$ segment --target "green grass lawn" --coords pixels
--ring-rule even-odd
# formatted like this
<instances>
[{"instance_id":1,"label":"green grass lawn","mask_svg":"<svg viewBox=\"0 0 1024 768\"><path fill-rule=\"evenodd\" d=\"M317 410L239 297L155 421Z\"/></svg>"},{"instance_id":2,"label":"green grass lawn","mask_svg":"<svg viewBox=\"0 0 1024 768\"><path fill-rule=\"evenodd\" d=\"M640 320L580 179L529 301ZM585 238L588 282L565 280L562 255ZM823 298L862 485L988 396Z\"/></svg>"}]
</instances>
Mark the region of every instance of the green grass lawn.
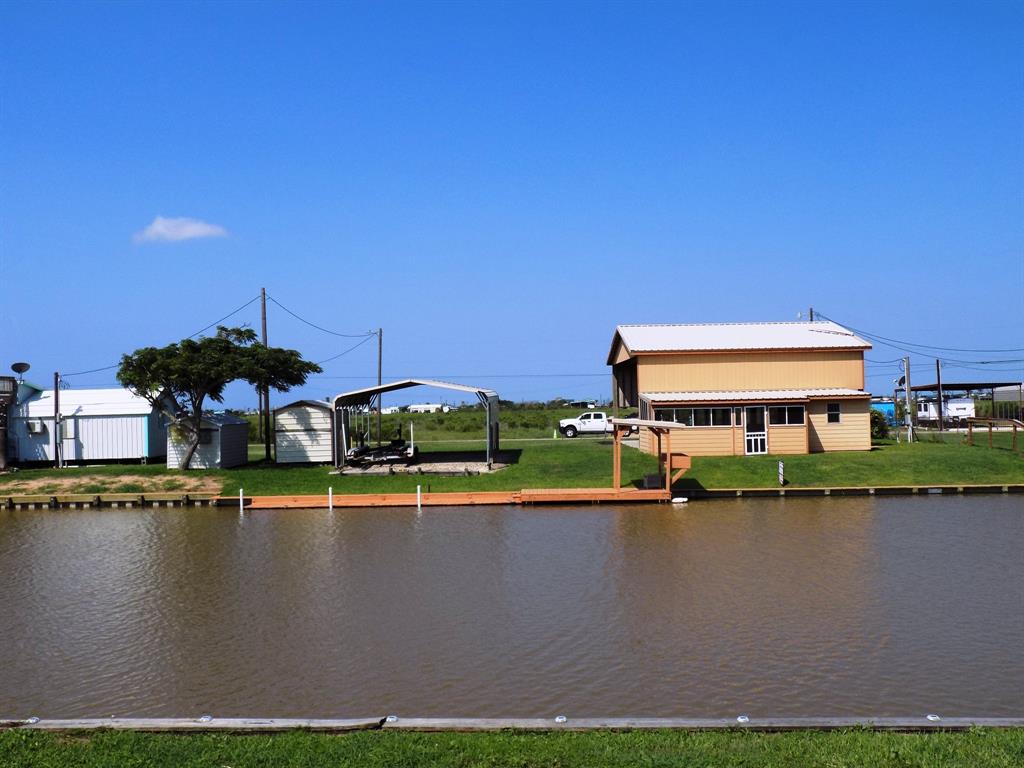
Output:
<instances>
[{"instance_id":1,"label":"green grass lawn","mask_svg":"<svg viewBox=\"0 0 1024 768\"><path fill-rule=\"evenodd\" d=\"M511 466L492 474L451 477L424 475L337 476L329 474L330 467L278 465L257 462L238 469L182 472L159 465L113 465L59 470L24 470L0 476L0 492L17 493L20 481L39 480L39 488L34 493L168 492L187 489L182 485L193 478L209 478L212 488L233 496L242 487L247 495L326 494L328 486L338 493L414 492L418 484L431 491L510 490L545 487L608 487L611 483L611 446L608 440L587 437L573 440L505 440L501 451ZM694 457L692 469L679 481L676 489L777 487L777 462L782 457L789 486L853 486L876 485L1024 483L1024 456L1002 448L989 449L986 442L971 447L951 435L909 444L883 441L869 452L847 452L788 456ZM628 448L623 453L623 483L635 482L656 471L654 458ZM425 442L419 445L424 453L478 451L482 457L483 441L475 442ZM74 478L72 487L58 488L47 480Z\"/></svg>"},{"instance_id":2,"label":"green grass lawn","mask_svg":"<svg viewBox=\"0 0 1024 768\"><path fill-rule=\"evenodd\" d=\"M748 768L794 766L828 766L834 768L913 768L918 767L1009 768L1024 765L1024 730L977 730L962 732L914 734L853 730L833 732L803 731L785 733L656 731L565 733L385 733L374 731L335 735L295 732L274 735L168 734L109 732L58 734L18 731L0 732L0 763L6 768L95 768L111 766L146 766L262 768L273 766L343 766L357 768L456 766L460 768L557 766L561 768L594 768L636 766L698 766L702 768Z\"/></svg>"},{"instance_id":3,"label":"green grass lawn","mask_svg":"<svg viewBox=\"0 0 1024 768\"><path fill-rule=\"evenodd\" d=\"M787 486L838 486L952 484L1024 483L1024 458L1007 450L990 449L985 445L969 446L953 439L939 440L925 440L910 444L884 441L865 452L842 452L784 456L718 457L694 457L691 470L679 483L679 488L745 488L778 487L778 460L784 461Z\"/></svg>"}]
</instances>

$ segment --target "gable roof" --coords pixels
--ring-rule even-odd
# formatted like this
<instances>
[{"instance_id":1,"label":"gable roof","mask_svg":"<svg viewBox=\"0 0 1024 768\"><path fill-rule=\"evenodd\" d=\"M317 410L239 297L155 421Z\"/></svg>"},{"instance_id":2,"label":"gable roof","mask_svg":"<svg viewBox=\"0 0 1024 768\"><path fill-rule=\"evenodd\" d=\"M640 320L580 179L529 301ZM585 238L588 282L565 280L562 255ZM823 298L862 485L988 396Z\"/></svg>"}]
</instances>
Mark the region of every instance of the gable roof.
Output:
<instances>
[{"instance_id":1,"label":"gable roof","mask_svg":"<svg viewBox=\"0 0 1024 768\"><path fill-rule=\"evenodd\" d=\"M809 349L871 349L871 344L847 329L831 321L808 322L707 323L689 324L652 324L618 325L614 334L607 364L613 364L618 345L622 344L630 356L637 354L663 352L740 351Z\"/></svg>"}]
</instances>

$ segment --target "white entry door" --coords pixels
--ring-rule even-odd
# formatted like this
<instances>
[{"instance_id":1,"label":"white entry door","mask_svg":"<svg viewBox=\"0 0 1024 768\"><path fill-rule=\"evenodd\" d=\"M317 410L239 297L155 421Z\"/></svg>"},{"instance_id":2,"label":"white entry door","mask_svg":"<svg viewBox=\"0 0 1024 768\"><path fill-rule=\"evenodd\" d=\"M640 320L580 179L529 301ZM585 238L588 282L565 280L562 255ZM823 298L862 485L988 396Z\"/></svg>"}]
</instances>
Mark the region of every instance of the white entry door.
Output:
<instances>
[{"instance_id":1,"label":"white entry door","mask_svg":"<svg viewBox=\"0 0 1024 768\"><path fill-rule=\"evenodd\" d=\"M748 455L767 454L766 414L764 406L745 407L745 453Z\"/></svg>"}]
</instances>

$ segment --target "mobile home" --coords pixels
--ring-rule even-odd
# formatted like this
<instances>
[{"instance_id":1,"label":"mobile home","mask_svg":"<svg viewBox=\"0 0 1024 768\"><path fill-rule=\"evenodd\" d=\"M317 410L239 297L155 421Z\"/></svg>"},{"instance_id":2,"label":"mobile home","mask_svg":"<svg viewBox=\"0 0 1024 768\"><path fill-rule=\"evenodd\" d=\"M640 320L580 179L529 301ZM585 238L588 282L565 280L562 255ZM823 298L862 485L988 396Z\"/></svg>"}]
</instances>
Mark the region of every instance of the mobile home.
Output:
<instances>
[{"instance_id":1,"label":"mobile home","mask_svg":"<svg viewBox=\"0 0 1024 768\"><path fill-rule=\"evenodd\" d=\"M157 409L146 400L123 388L85 389L60 389L58 398L59 412L58 430L54 428L54 392L23 382L19 387L18 400L9 412L8 455L13 462L53 462L55 458L55 440L59 440L61 460L70 463L101 461L143 461L162 460L166 454L166 432L165 420Z\"/></svg>"}]
</instances>

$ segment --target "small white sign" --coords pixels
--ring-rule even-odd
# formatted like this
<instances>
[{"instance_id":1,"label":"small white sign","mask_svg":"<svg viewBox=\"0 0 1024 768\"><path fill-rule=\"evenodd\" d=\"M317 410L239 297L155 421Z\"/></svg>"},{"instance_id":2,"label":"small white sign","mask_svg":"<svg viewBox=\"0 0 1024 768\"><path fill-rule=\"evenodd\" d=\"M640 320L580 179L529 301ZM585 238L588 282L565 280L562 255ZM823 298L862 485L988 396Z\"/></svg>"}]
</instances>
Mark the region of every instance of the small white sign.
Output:
<instances>
[{"instance_id":1,"label":"small white sign","mask_svg":"<svg viewBox=\"0 0 1024 768\"><path fill-rule=\"evenodd\" d=\"M784 471L784 462L780 460L778 463L778 481L780 486L785 486Z\"/></svg>"}]
</instances>

